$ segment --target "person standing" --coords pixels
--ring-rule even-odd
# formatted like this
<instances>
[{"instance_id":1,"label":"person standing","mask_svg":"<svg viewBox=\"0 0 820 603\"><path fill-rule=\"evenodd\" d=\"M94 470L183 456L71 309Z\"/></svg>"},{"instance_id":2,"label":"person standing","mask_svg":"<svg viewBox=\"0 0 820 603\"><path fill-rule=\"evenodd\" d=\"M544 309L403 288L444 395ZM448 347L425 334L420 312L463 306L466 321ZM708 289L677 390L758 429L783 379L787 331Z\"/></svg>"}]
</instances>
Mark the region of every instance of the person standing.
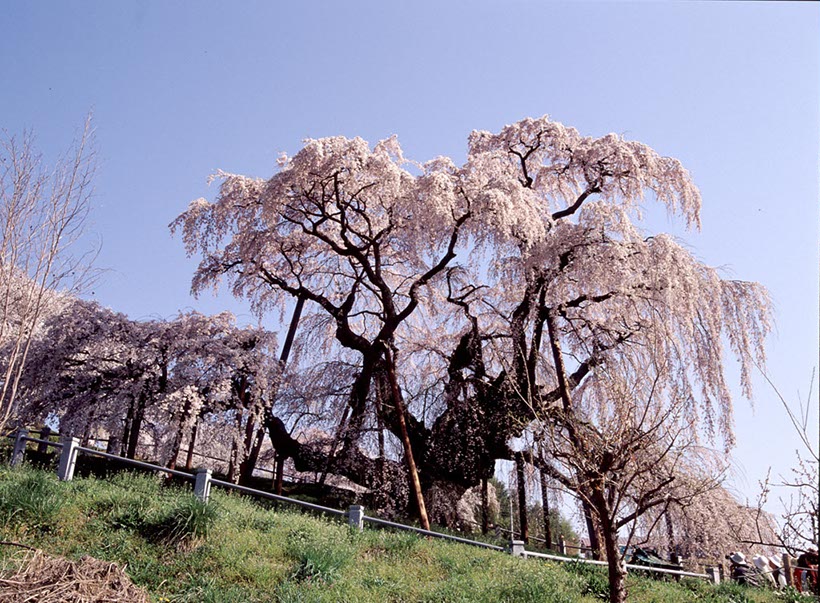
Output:
<instances>
[{"instance_id":1,"label":"person standing","mask_svg":"<svg viewBox=\"0 0 820 603\"><path fill-rule=\"evenodd\" d=\"M818 587L818 550L814 547L810 547L807 551L803 552L798 558L795 574L795 586L799 592L807 592L820 594Z\"/></svg>"},{"instance_id":2,"label":"person standing","mask_svg":"<svg viewBox=\"0 0 820 603\"><path fill-rule=\"evenodd\" d=\"M738 552L734 552L726 557L730 562L730 577L740 584L751 586L759 586L758 579L752 567L746 562L744 553Z\"/></svg>"},{"instance_id":3,"label":"person standing","mask_svg":"<svg viewBox=\"0 0 820 603\"><path fill-rule=\"evenodd\" d=\"M785 574L785 571L782 566L782 563L775 554L769 557L769 562L776 587L780 589L787 587L787 582Z\"/></svg>"}]
</instances>

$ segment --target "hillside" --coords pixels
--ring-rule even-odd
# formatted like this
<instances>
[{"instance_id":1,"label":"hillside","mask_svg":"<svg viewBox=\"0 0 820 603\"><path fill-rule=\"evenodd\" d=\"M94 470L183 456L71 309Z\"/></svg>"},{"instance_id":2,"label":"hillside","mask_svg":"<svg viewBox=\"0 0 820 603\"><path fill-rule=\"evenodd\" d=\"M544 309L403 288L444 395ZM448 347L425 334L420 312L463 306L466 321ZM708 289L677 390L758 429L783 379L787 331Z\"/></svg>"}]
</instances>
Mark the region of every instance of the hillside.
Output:
<instances>
[{"instance_id":1,"label":"hillside","mask_svg":"<svg viewBox=\"0 0 820 603\"><path fill-rule=\"evenodd\" d=\"M188 493L149 477L123 474L106 481L86 477L67 483L57 482L53 475L27 468L16 470L1 468L0 473L0 540L17 542L74 559L87 555L126 566L127 574L157 602L384 602L556 602L567 603L601 601L606 595L606 575L602 572L586 566L517 559L501 553L379 530L352 531L340 522L259 504L238 496L215 491L206 507ZM698 601L763 603L798 600L795 596L742 588L731 584L714 587L699 581L661 582L630 575L630 600L641 603ZM0 546L3 572L11 572L21 555L19 547Z\"/></svg>"}]
</instances>

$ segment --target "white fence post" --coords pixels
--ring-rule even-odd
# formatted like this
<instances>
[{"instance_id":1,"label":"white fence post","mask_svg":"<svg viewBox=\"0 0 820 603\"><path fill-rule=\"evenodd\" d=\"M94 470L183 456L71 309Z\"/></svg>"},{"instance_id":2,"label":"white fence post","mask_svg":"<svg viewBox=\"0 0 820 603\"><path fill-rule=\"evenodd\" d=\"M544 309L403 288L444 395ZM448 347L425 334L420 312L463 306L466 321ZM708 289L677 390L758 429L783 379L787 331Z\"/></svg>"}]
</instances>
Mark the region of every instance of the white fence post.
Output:
<instances>
[{"instance_id":1,"label":"white fence post","mask_svg":"<svg viewBox=\"0 0 820 603\"><path fill-rule=\"evenodd\" d=\"M62 437L62 446L57 473L59 481L72 481L73 475L76 463L77 453L77 448L79 445L79 438L67 436Z\"/></svg>"},{"instance_id":2,"label":"white fence post","mask_svg":"<svg viewBox=\"0 0 820 603\"><path fill-rule=\"evenodd\" d=\"M24 428L17 431L16 435L10 464L14 467L19 466L23 461L27 442L25 438L27 438L29 433L28 430Z\"/></svg>"},{"instance_id":3,"label":"white fence post","mask_svg":"<svg viewBox=\"0 0 820 603\"><path fill-rule=\"evenodd\" d=\"M720 584L720 573L718 567L706 567L706 574L709 575L711 582L716 585Z\"/></svg>"},{"instance_id":4,"label":"white fence post","mask_svg":"<svg viewBox=\"0 0 820 603\"><path fill-rule=\"evenodd\" d=\"M559 535L558 542L558 552L562 555L566 555L566 543L563 535Z\"/></svg>"},{"instance_id":5,"label":"white fence post","mask_svg":"<svg viewBox=\"0 0 820 603\"><path fill-rule=\"evenodd\" d=\"M208 503L211 488L212 470L210 469L201 468L196 471L195 476L194 493L197 498L204 503Z\"/></svg>"},{"instance_id":6,"label":"white fence post","mask_svg":"<svg viewBox=\"0 0 820 603\"><path fill-rule=\"evenodd\" d=\"M364 511L364 507L360 505L350 505L347 514L348 526L358 529L359 531L363 530Z\"/></svg>"},{"instance_id":7,"label":"white fence post","mask_svg":"<svg viewBox=\"0 0 820 603\"><path fill-rule=\"evenodd\" d=\"M526 556L525 545L524 541L520 540L511 540L510 553L515 557L520 557L525 558Z\"/></svg>"}]
</instances>

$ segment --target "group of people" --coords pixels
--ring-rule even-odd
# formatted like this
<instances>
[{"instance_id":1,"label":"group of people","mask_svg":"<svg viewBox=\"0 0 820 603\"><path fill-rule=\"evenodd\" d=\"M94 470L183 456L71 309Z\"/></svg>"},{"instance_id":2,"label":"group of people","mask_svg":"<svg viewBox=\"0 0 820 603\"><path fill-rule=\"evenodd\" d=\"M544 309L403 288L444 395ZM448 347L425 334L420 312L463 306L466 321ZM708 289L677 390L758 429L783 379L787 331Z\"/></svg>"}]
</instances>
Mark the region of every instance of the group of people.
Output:
<instances>
[{"instance_id":1,"label":"group of people","mask_svg":"<svg viewBox=\"0 0 820 603\"><path fill-rule=\"evenodd\" d=\"M753 586L761 586L767 583L776 588L784 588L787 584L786 570L777 556L767 557L759 554L754 556L750 565L747 561L744 554L739 551L726 556L730 563L730 577L738 583ZM818 593L818 552L816 548L811 548L798 557L796 565L793 570L793 585L801 592Z\"/></svg>"}]
</instances>

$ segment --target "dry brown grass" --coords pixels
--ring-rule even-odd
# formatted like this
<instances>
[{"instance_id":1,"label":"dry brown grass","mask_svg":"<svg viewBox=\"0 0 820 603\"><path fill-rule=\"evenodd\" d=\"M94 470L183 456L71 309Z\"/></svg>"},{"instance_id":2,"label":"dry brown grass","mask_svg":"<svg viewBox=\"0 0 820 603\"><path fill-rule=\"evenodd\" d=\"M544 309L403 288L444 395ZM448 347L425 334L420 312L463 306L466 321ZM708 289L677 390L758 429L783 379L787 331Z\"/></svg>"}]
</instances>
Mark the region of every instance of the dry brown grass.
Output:
<instances>
[{"instance_id":1,"label":"dry brown grass","mask_svg":"<svg viewBox=\"0 0 820 603\"><path fill-rule=\"evenodd\" d=\"M0 576L0 601L7 603L149 603L148 593L134 585L124 571L119 565L86 556L77 561L47 555L37 549L31 549L20 561L18 569L12 574Z\"/></svg>"}]
</instances>

